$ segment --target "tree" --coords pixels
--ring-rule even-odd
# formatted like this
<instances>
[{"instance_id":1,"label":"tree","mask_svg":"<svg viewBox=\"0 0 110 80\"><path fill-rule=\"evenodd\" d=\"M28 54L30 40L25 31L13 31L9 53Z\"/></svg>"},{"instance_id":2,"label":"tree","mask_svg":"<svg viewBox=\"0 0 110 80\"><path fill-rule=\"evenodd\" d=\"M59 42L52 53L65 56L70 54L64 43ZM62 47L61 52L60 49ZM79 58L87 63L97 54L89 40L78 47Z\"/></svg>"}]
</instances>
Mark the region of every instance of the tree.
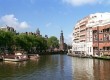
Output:
<instances>
[{"instance_id":1,"label":"tree","mask_svg":"<svg viewBox=\"0 0 110 80\"><path fill-rule=\"evenodd\" d=\"M32 43L32 39L34 39L29 36L25 34L19 34L21 35L16 35L15 42L16 45L18 49L20 48L25 50L26 51L30 50L33 44Z\"/></svg>"},{"instance_id":2,"label":"tree","mask_svg":"<svg viewBox=\"0 0 110 80\"><path fill-rule=\"evenodd\" d=\"M13 43L13 37L15 34L9 31L5 32L7 31L0 31L0 47L4 48L2 49L4 50L9 49L7 50L11 50L11 47Z\"/></svg>"},{"instance_id":3,"label":"tree","mask_svg":"<svg viewBox=\"0 0 110 80\"><path fill-rule=\"evenodd\" d=\"M59 46L59 40L54 36L50 36L52 37L48 38L47 43L49 48L58 48Z\"/></svg>"},{"instance_id":4,"label":"tree","mask_svg":"<svg viewBox=\"0 0 110 80\"><path fill-rule=\"evenodd\" d=\"M44 52L47 48L47 41L45 40L46 39L40 36L37 36L38 45L37 46L37 50L42 51L44 50Z\"/></svg>"},{"instance_id":5,"label":"tree","mask_svg":"<svg viewBox=\"0 0 110 80\"><path fill-rule=\"evenodd\" d=\"M0 48L3 48L2 52L3 51L9 49L7 50L12 52L11 53L14 51L15 51L19 50L17 51L21 50L28 51L26 52L36 53L36 51L43 51L47 49L47 43L46 39L40 36L32 35L22 34L16 35L15 33L7 31L2 31L1 29L0 34Z\"/></svg>"}]
</instances>

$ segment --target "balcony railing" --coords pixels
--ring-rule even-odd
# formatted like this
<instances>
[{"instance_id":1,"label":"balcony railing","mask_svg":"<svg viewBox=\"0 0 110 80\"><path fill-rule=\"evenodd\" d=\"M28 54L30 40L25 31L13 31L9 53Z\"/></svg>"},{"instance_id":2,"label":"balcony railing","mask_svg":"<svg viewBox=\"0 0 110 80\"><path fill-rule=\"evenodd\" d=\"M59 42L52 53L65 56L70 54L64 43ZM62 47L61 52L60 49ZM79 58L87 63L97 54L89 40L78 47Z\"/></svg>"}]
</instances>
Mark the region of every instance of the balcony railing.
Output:
<instances>
[{"instance_id":1,"label":"balcony railing","mask_svg":"<svg viewBox=\"0 0 110 80\"><path fill-rule=\"evenodd\" d=\"M99 50L94 50L93 48L93 51L97 52Z\"/></svg>"},{"instance_id":2,"label":"balcony railing","mask_svg":"<svg viewBox=\"0 0 110 80\"><path fill-rule=\"evenodd\" d=\"M110 51L110 50L102 50L105 51Z\"/></svg>"}]
</instances>

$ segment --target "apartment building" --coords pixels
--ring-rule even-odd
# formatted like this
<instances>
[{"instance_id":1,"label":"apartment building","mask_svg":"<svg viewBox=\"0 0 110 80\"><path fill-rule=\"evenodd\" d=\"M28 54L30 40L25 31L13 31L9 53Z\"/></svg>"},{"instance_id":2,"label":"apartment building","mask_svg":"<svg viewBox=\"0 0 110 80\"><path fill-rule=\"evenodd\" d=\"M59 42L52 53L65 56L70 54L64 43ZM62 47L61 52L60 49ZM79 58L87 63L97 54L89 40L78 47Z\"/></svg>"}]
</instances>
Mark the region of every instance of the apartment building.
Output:
<instances>
[{"instance_id":1,"label":"apartment building","mask_svg":"<svg viewBox=\"0 0 110 80\"><path fill-rule=\"evenodd\" d=\"M109 30L110 26L109 28L110 24L109 26L110 22L110 13L94 13L96 14L91 14L88 16L84 18L77 22L77 23L74 28L73 32L73 36L72 49L73 54L77 54L92 55L98 55L109 54L109 51L108 51L110 48L109 44L110 44L108 41L109 37L108 38L109 34ZM105 46L103 45L108 44ZM105 39L106 37L107 39L107 40ZM103 51L106 50L106 52ZM106 35L105 33L106 31Z\"/></svg>"},{"instance_id":2,"label":"apartment building","mask_svg":"<svg viewBox=\"0 0 110 80\"><path fill-rule=\"evenodd\" d=\"M88 16L78 22L75 26L74 30L73 31L73 35L74 39L73 37L72 49L73 53L78 54L82 54L86 55L88 54L86 53L91 54L92 50L92 48L90 47L92 47L91 42L92 44L92 40L90 40L90 37L93 36L89 34L92 34L89 32L93 29L91 27L87 27L88 19L91 17ZM90 50L87 49L91 48Z\"/></svg>"},{"instance_id":3,"label":"apartment building","mask_svg":"<svg viewBox=\"0 0 110 80\"><path fill-rule=\"evenodd\" d=\"M96 56L109 55L110 55L110 21L107 22L107 21L104 22L99 24L102 24L95 27L93 27L93 54Z\"/></svg>"}]
</instances>

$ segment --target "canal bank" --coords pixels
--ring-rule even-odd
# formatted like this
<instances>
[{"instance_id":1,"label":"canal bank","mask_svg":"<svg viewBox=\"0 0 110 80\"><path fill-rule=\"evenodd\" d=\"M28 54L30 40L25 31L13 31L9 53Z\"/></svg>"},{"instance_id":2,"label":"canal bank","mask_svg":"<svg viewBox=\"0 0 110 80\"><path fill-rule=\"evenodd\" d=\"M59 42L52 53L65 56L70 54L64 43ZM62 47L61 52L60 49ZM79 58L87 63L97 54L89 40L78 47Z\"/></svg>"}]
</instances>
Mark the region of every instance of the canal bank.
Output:
<instances>
[{"instance_id":1,"label":"canal bank","mask_svg":"<svg viewBox=\"0 0 110 80\"><path fill-rule=\"evenodd\" d=\"M54 55L54 54L67 54L67 51L47 51L47 52L37 52L36 54L39 54L39 55ZM33 53L28 53L28 55L32 55ZM35 54L35 53L34 54Z\"/></svg>"},{"instance_id":2,"label":"canal bank","mask_svg":"<svg viewBox=\"0 0 110 80\"><path fill-rule=\"evenodd\" d=\"M103 60L110 60L110 56L93 56L87 55L79 54L67 53L68 56L76 57L81 58L90 58Z\"/></svg>"}]
</instances>

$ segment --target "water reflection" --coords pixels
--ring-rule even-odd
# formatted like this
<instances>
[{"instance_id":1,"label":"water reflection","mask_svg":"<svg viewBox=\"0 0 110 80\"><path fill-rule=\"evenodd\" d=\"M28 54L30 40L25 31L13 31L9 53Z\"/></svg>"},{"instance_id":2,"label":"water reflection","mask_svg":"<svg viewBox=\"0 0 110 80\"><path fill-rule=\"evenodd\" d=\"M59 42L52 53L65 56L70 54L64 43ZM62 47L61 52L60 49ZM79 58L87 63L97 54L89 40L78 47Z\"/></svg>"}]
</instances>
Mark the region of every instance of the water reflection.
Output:
<instances>
[{"instance_id":1,"label":"water reflection","mask_svg":"<svg viewBox=\"0 0 110 80\"><path fill-rule=\"evenodd\" d=\"M3 64L2 65L8 66L9 68L9 66L13 68L20 68L24 66L25 68L27 61L19 62L13 62L9 61L5 61L1 63Z\"/></svg>"},{"instance_id":2,"label":"water reflection","mask_svg":"<svg viewBox=\"0 0 110 80\"><path fill-rule=\"evenodd\" d=\"M22 62L0 62L0 80L110 80L110 75L109 77L110 71L110 61L94 59L82 58L78 58L72 57L65 55L49 55L45 56L41 56L39 59L35 60L30 60Z\"/></svg>"},{"instance_id":3,"label":"water reflection","mask_svg":"<svg viewBox=\"0 0 110 80\"><path fill-rule=\"evenodd\" d=\"M94 80L93 77L93 60L92 59L80 58L72 58L72 67L73 71L72 69L73 73L72 71L73 75L73 80Z\"/></svg>"},{"instance_id":4,"label":"water reflection","mask_svg":"<svg viewBox=\"0 0 110 80\"><path fill-rule=\"evenodd\" d=\"M72 76L71 75L71 61L70 59L72 58L65 56L67 55L48 55L46 56L41 56L40 59L36 60L31 60L23 62L1 62L0 65L0 80L71 80Z\"/></svg>"},{"instance_id":5,"label":"water reflection","mask_svg":"<svg viewBox=\"0 0 110 80\"><path fill-rule=\"evenodd\" d=\"M17 76L19 78L21 76L25 76L27 74L31 73L35 70L35 66L36 66L38 62L38 60L34 61L30 61L16 62L10 62L8 61L0 62L0 80L3 80L1 79L6 80L17 80ZM34 66L32 65L36 65ZM30 64L31 63L33 64ZM18 78L18 80L19 80L19 79Z\"/></svg>"},{"instance_id":6,"label":"water reflection","mask_svg":"<svg viewBox=\"0 0 110 80\"><path fill-rule=\"evenodd\" d=\"M106 60L97 60L95 59L93 60L94 64L94 68L93 66L94 70L94 76L96 80L110 80L110 61Z\"/></svg>"},{"instance_id":7,"label":"water reflection","mask_svg":"<svg viewBox=\"0 0 110 80\"><path fill-rule=\"evenodd\" d=\"M73 80L110 80L110 61L103 60L93 59L79 58L72 58L72 70Z\"/></svg>"}]
</instances>

